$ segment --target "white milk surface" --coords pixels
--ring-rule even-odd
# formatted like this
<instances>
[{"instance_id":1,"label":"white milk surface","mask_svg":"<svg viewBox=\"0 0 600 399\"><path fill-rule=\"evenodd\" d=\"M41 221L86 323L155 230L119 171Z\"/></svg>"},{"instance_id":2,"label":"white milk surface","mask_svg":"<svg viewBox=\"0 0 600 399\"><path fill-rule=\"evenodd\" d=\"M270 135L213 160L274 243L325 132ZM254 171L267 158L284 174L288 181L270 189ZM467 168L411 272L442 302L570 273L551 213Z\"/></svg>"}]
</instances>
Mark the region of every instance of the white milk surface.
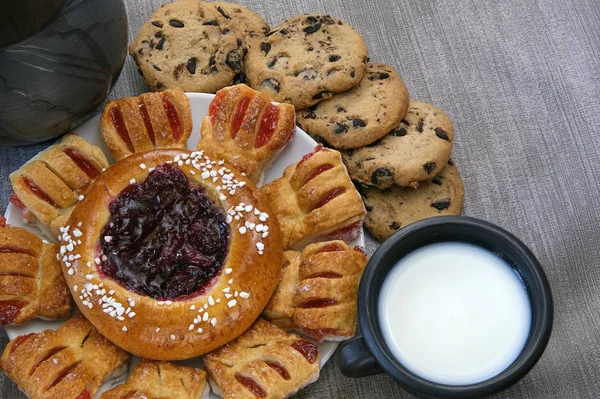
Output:
<instances>
[{"instance_id":1,"label":"white milk surface","mask_svg":"<svg viewBox=\"0 0 600 399\"><path fill-rule=\"evenodd\" d=\"M398 261L386 278L380 291L378 307L379 321L387 345L398 361L415 374L430 381L450 385L467 385L487 380L507 368L518 356L527 340L531 323L531 305L526 291L520 279L507 263L492 252L475 245L455 242L445 242L427 245L410 253Z\"/></svg>"}]
</instances>

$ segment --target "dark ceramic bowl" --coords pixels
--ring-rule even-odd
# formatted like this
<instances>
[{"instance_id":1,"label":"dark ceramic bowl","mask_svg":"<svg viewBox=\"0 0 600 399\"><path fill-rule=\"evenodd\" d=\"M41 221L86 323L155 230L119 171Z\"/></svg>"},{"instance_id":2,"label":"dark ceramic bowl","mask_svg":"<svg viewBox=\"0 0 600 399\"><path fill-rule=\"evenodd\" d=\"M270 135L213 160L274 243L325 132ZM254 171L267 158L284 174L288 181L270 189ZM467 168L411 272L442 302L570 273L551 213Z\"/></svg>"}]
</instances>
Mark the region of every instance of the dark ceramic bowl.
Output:
<instances>
[{"instance_id":1,"label":"dark ceramic bowl","mask_svg":"<svg viewBox=\"0 0 600 399\"><path fill-rule=\"evenodd\" d=\"M8 0L3 2L0 42L0 145L21 145L44 141L69 131L82 122L102 103L119 75L126 56L128 33L127 18L123 0Z\"/></svg>"},{"instance_id":2,"label":"dark ceramic bowl","mask_svg":"<svg viewBox=\"0 0 600 399\"><path fill-rule=\"evenodd\" d=\"M350 377L359 377L387 372L407 391L421 398L477 398L500 392L520 380L538 361L545 349L551 334L553 318L553 303L549 284L540 264L530 250L513 235L497 226L481 220L458 216L428 218L405 227L383 243L370 259L360 284L358 301L359 321L362 337L357 337L343 344L338 353L338 361L343 374ZM425 245L444 241L465 242L483 247L497 254L509 263L524 282L532 307L532 321L529 336L521 353L509 367L491 379L476 384L457 386L447 385L430 382L412 373L396 360L386 345L378 321L378 303L379 291L387 274L400 258Z\"/></svg>"}]
</instances>

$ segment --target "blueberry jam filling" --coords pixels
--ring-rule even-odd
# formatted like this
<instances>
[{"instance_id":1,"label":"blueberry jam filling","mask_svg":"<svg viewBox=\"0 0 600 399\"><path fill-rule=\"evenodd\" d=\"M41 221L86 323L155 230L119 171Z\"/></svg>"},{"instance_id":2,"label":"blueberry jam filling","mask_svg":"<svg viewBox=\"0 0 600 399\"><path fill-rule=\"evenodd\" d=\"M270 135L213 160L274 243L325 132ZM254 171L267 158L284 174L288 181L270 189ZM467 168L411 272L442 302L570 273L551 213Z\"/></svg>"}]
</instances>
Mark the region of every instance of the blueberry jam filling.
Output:
<instances>
[{"instance_id":1,"label":"blueberry jam filling","mask_svg":"<svg viewBox=\"0 0 600 399\"><path fill-rule=\"evenodd\" d=\"M137 293L157 299L174 298L200 294L221 268L227 253L229 230L224 212L217 208L203 187L190 184L184 173L169 163L155 168L144 182L128 185L109 205L110 219L101 231L100 246L102 261L100 265L101 271Z\"/></svg>"}]
</instances>

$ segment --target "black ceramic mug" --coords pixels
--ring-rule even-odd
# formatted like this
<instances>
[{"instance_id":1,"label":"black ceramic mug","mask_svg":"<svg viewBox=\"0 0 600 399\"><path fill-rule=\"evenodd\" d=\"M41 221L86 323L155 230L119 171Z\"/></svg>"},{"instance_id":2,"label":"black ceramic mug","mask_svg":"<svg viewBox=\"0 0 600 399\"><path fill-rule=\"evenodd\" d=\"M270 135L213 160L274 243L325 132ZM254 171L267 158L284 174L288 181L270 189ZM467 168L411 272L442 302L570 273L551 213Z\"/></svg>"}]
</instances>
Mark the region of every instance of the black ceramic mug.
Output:
<instances>
[{"instance_id":1,"label":"black ceramic mug","mask_svg":"<svg viewBox=\"0 0 600 399\"><path fill-rule=\"evenodd\" d=\"M387 372L407 391L421 398L471 398L482 397L502 391L518 381L536 364L545 349L551 334L553 318L553 304L550 287L542 267L531 251L515 236L497 226L481 220L460 216L448 216L426 219L407 226L383 243L370 259L360 283L358 300L359 322L362 335L344 343L338 352L338 363L343 374L354 378ZM524 284L531 304L532 316L530 332L522 351L513 363L499 374L485 381L468 385L447 385L431 382L412 373L397 360L386 345L378 320L378 305L379 293L386 276L398 261L410 252L429 244L448 241L474 244L491 251L505 260L520 277Z\"/></svg>"}]
</instances>

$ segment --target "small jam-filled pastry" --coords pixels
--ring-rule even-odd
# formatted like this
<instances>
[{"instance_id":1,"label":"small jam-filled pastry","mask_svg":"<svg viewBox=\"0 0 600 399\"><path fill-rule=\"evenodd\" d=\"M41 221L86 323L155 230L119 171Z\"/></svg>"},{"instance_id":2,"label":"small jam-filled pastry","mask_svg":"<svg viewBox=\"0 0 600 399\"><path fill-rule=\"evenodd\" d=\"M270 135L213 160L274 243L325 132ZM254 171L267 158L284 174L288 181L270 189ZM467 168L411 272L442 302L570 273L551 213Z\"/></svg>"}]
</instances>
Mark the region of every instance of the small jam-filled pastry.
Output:
<instances>
[{"instance_id":1,"label":"small jam-filled pastry","mask_svg":"<svg viewBox=\"0 0 600 399\"><path fill-rule=\"evenodd\" d=\"M360 248L352 249L342 241L333 241L308 245L303 252L287 251L278 286L263 314L269 320L280 327L288 329L295 328L307 335L319 340L340 341L351 338L355 333L357 317L357 296L361 277L368 260Z\"/></svg>"},{"instance_id":2,"label":"small jam-filled pastry","mask_svg":"<svg viewBox=\"0 0 600 399\"><path fill-rule=\"evenodd\" d=\"M107 103L102 113L100 127L103 138L113 156L118 160L137 152L152 150L158 148L184 148L192 130L192 118L189 100L181 89L171 89L158 93L145 93L137 97L127 97Z\"/></svg>"},{"instance_id":3,"label":"small jam-filled pastry","mask_svg":"<svg viewBox=\"0 0 600 399\"><path fill-rule=\"evenodd\" d=\"M342 162L340 153L336 150L323 148L320 144L312 153L305 155L301 161L286 168L282 177L264 186L261 190L269 199L280 224L285 248L301 248L313 242L339 239L348 242L357 237L361 230L366 212L359 193L356 190Z\"/></svg>"},{"instance_id":4,"label":"small jam-filled pastry","mask_svg":"<svg viewBox=\"0 0 600 399\"><path fill-rule=\"evenodd\" d=\"M11 184L14 192L10 199L12 204L22 209L24 221L29 224L35 224L46 234L48 226L53 237L57 236L60 228L68 218L78 200L84 195L95 180L108 165L108 161L100 148L93 146L77 135L70 133L65 135L59 143L52 146L41 152L16 171L10 175Z\"/></svg>"},{"instance_id":5,"label":"small jam-filled pastry","mask_svg":"<svg viewBox=\"0 0 600 399\"><path fill-rule=\"evenodd\" d=\"M256 184L260 184L264 173L278 154L293 138L295 127L295 113L294 108L291 104L276 103L267 95L256 91L243 84L239 84L218 91L209 108L209 112L203 119L201 130L201 139L198 144L198 148L213 154L219 159L223 159L248 176Z\"/></svg>"},{"instance_id":6,"label":"small jam-filled pastry","mask_svg":"<svg viewBox=\"0 0 600 399\"><path fill-rule=\"evenodd\" d=\"M144 398L169 399L200 399L208 396L210 389L206 380L206 374L203 370L182 366L167 362L142 359L134 369L127 382L103 393L99 399L140 399Z\"/></svg>"},{"instance_id":7,"label":"small jam-filled pastry","mask_svg":"<svg viewBox=\"0 0 600 399\"><path fill-rule=\"evenodd\" d=\"M50 319L57 319L69 317L71 306L71 297L64 279L57 256L58 246L44 243L34 234L22 228L1 226L0 231L0 325L14 325L24 323L35 317Z\"/></svg>"},{"instance_id":8,"label":"small jam-filled pastry","mask_svg":"<svg viewBox=\"0 0 600 399\"><path fill-rule=\"evenodd\" d=\"M296 335L287 333L274 325L262 319L258 319L251 328L235 340L219 349L204 356L204 362L213 390L225 399L254 399L258 398L273 399L287 398L295 394L299 390L318 379L319 375L319 354L317 345Z\"/></svg>"},{"instance_id":9,"label":"small jam-filled pastry","mask_svg":"<svg viewBox=\"0 0 600 399\"><path fill-rule=\"evenodd\" d=\"M57 330L47 330L20 336L9 342L0 358L0 366L7 375L17 383L20 389L32 399L91 399L104 381L124 373L127 365L128 354L103 337L82 315L77 315L66 322Z\"/></svg>"}]
</instances>

